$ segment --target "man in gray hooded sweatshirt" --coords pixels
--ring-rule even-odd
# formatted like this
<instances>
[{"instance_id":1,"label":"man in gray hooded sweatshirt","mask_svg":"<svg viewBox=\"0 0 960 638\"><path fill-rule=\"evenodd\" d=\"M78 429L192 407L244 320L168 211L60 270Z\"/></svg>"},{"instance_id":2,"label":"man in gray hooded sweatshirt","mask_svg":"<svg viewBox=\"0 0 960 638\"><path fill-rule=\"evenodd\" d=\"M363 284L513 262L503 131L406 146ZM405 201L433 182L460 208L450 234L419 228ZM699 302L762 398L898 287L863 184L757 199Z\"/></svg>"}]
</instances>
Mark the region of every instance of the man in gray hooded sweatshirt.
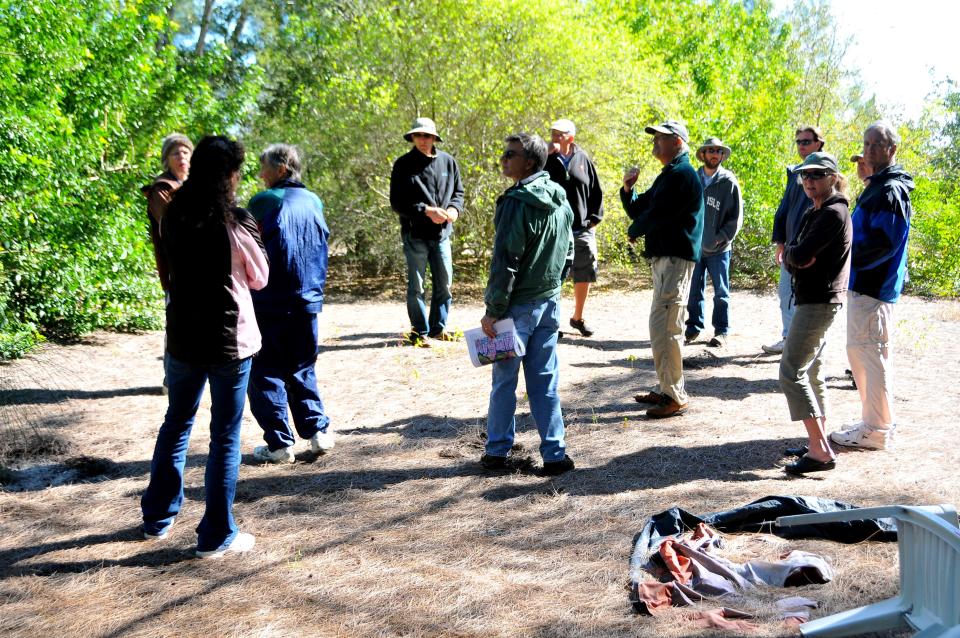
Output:
<instances>
[{"instance_id":1,"label":"man in gray hooded sweatshirt","mask_svg":"<svg viewBox=\"0 0 960 638\"><path fill-rule=\"evenodd\" d=\"M703 186L705 216L701 252L701 256L694 269L691 282L685 334L685 343L689 344L695 341L705 327L704 299L706 286L706 273L710 275L714 291L712 322L715 334L707 346L724 347L729 329L729 267L732 242L742 226L743 218L743 204L738 180L732 172L720 165L731 155L731 149L718 138L710 137L699 148L695 156L703 163L697 172Z\"/></svg>"}]
</instances>

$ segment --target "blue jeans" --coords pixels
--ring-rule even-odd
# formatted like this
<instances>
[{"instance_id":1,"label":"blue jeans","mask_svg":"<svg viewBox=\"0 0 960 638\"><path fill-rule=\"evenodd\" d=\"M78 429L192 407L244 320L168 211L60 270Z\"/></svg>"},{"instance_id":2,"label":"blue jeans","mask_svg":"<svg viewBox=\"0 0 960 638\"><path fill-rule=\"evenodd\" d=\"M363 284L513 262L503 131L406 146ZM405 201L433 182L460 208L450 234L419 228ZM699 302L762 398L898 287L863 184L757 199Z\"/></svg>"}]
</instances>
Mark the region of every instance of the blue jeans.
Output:
<instances>
[{"instance_id":1,"label":"blue jeans","mask_svg":"<svg viewBox=\"0 0 960 638\"><path fill-rule=\"evenodd\" d=\"M705 326L704 303L706 284L706 273L710 276L714 288L712 323L715 334L724 335L729 332L729 276L730 250L719 254L701 257L694 268L691 281L691 286L687 308L688 316L686 323L686 335L702 332Z\"/></svg>"},{"instance_id":2,"label":"blue jeans","mask_svg":"<svg viewBox=\"0 0 960 638\"><path fill-rule=\"evenodd\" d=\"M199 551L210 551L229 544L238 532L232 513L240 456L240 430L246 388L251 364L249 358L218 365L195 365L183 362L168 354L165 361L168 384L168 407L165 419L159 431L152 460L150 481L141 501L145 533L160 534L172 524L180 509L183 499L183 473L190 435L206 382L210 382L211 404L210 440L205 477L206 510L197 528Z\"/></svg>"},{"instance_id":3,"label":"blue jeans","mask_svg":"<svg viewBox=\"0 0 960 638\"><path fill-rule=\"evenodd\" d=\"M407 290L407 308L412 330L420 335L436 335L444 331L452 301L451 286L453 274L451 243L449 238L441 240L423 240L414 238L407 234L403 234L403 251L406 259L408 283ZM424 294L424 284L428 263L431 271L431 284L432 292L430 310L428 318Z\"/></svg>"},{"instance_id":4,"label":"blue jeans","mask_svg":"<svg viewBox=\"0 0 960 638\"><path fill-rule=\"evenodd\" d=\"M520 341L525 344L525 355L492 363L492 385L488 413L486 455L506 457L514 443L515 429L516 389L522 361L530 410L541 438L540 453L545 462L562 461L565 455L564 428L558 389L559 381L558 361L556 350L559 326L559 297L510 306L505 317L513 318Z\"/></svg>"},{"instance_id":5,"label":"blue jeans","mask_svg":"<svg viewBox=\"0 0 960 638\"><path fill-rule=\"evenodd\" d=\"M257 312L257 321L262 337L262 350L253 359L248 390L251 412L264 432L264 439L271 451L291 446L296 443L296 437L288 422L288 403L297 435L307 440L319 431L326 431L330 420L324 411L324 406L318 390L315 369L318 348L317 331L317 315L312 313L298 313L280 315Z\"/></svg>"},{"instance_id":6,"label":"blue jeans","mask_svg":"<svg viewBox=\"0 0 960 638\"><path fill-rule=\"evenodd\" d=\"M795 312L796 307L793 300L792 281L792 276L787 270L784 264L780 265L780 276L778 290L782 322L782 335L785 339L788 334L791 322Z\"/></svg>"}]
</instances>

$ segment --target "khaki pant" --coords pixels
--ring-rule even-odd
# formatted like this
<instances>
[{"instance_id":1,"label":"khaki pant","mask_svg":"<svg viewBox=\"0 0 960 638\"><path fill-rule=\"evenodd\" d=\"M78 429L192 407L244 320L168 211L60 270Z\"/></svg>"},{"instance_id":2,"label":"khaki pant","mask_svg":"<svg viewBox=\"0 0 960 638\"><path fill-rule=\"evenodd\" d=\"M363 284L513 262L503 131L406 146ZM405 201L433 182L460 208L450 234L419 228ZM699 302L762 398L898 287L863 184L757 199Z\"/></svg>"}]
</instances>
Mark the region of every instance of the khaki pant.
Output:
<instances>
[{"instance_id":1,"label":"khaki pant","mask_svg":"<svg viewBox=\"0 0 960 638\"><path fill-rule=\"evenodd\" d=\"M653 281L653 296L649 319L649 332L654 364L659 384L658 392L669 396L679 404L686 404L688 400L684 385L681 350L684 326L684 313L695 262L676 257L654 257L651 261Z\"/></svg>"},{"instance_id":2,"label":"khaki pant","mask_svg":"<svg viewBox=\"0 0 960 638\"><path fill-rule=\"evenodd\" d=\"M851 370L860 395L862 406L862 421L872 430L887 431L894 427L892 352L893 304L851 291L848 295L847 338L847 352Z\"/></svg>"},{"instance_id":3,"label":"khaki pant","mask_svg":"<svg viewBox=\"0 0 960 638\"><path fill-rule=\"evenodd\" d=\"M815 303L796 306L785 341L780 363L779 374L780 385L787 401L791 421L827 416L826 382L821 373L823 352L826 344L826 335L840 309L841 304Z\"/></svg>"}]
</instances>

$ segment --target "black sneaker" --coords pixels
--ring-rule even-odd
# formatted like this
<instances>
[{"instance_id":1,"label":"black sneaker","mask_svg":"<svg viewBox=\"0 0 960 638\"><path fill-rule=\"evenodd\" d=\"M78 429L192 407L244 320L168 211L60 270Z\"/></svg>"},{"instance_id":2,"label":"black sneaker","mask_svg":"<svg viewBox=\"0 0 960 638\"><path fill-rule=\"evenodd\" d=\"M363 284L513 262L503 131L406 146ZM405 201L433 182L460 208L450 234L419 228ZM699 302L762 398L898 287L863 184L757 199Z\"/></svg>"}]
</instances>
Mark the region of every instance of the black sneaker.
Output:
<instances>
[{"instance_id":1,"label":"black sneaker","mask_svg":"<svg viewBox=\"0 0 960 638\"><path fill-rule=\"evenodd\" d=\"M685 345L689 345L695 342L700 335L699 330L694 332L689 332L685 334L684 341Z\"/></svg>"},{"instance_id":2,"label":"black sneaker","mask_svg":"<svg viewBox=\"0 0 960 638\"><path fill-rule=\"evenodd\" d=\"M569 456L565 455L563 459L559 461L545 462L543 464L542 474L546 476L555 476L575 469L575 465L573 461Z\"/></svg>"},{"instance_id":3,"label":"black sneaker","mask_svg":"<svg viewBox=\"0 0 960 638\"><path fill-rule=\"evenodd\" d=\"M506 456L496 456L485 454L480 458L480 463L483 468L489 470L505 470L509 469Z\"/></svg>"},{"instance_id":4,"label":"black sneaker","mask_svg":"<svg viewBox=\"0 0 960 638\"><path fill-rule=\"evenodd\" d=\"M585 337L589 337L593 335L594 331L588 327L583 319L577 320L571 318L569 324L575 329L579 331L581 335Z\"/></svg>"}]
</instances>

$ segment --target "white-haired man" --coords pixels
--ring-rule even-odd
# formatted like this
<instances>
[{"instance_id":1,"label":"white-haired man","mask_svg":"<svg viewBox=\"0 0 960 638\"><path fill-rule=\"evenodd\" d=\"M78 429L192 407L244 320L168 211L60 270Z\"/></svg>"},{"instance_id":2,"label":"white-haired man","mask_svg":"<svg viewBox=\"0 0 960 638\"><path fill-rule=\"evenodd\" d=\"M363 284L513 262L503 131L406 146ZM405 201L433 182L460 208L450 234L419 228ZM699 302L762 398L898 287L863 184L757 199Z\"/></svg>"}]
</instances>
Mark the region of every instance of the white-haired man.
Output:
<instances>
[{"instance_id":1,"label":"white-haired man","mask_svg":"<svg viewBox=\"0 0 960 638\"><path fill-rule=\"evenodd\" d=\"M892 354L894 322L893 309L902 291L907 271L907 250L912 210L910 194L914 187L913 178L895 161L900 138L892 126L884 122L875 122L866 129L863 138L863 158L872 171L865 189L858 199L852 215L853 231L847 317L847 351L851 370L862 401L861 420L830 435L831 441L842 446L866 449L887 449L896 428L893 404Z\"/></svg>"},{"instance_id":2,"label":"white-haired man","mask_svg":"<svg viewBox=\"0 0 960 638\"><path fill-rule=\"evenodd\" d=\"M575 248L571 272L574 284L574 311L569 323L584 337L591 337L595 331L586 322L583 314L591 283L597 282L598 258L595 228L603 219L603 196L596 169L588 154L574 141L578 129L570 119L560 119L551 124L551 138L550 151L545 168L551 179L563 187L574 215L572 228Z\"/></svg>"}]
</instances>

